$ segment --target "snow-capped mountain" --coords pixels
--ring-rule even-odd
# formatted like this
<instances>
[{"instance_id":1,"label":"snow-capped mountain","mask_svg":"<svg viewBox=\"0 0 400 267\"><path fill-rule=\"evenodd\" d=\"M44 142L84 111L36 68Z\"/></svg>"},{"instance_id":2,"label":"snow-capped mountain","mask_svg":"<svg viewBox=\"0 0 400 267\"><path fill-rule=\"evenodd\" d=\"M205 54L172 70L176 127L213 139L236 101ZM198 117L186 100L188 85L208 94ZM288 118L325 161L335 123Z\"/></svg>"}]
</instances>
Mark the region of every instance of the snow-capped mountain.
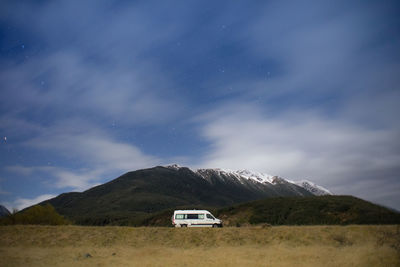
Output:
<instances>
[{"instance_id":1,"label":"snow-capped mountain","mask_svg":"<svg viewBox=\"0 0 400 267\"><path fill-rule=\"evenodd\" d=\"M190 170L199 176L209 181L211 176L217 177L221 180L232 179L236 180L242 184L248 184L248 182L264 185L291 184L298 186L304 189L314 195L320 196L321 195L332 195L332 193L327 189L314 183L307 180L294 181L285 179L280 177L253 171L247 170L238 170L234 171L225 169L216 168L214 169L204 169ZM187 167L183 167L176 164L165 166L165 167L170 169L177 170L184 168L188 169Z\"/></svg>"},{"instance_id":2,"label":"snow-capped mountain","mask_svg":"<svg viewBox=\"0 0 400 267\"><path fill-rule=\"evenodd\" d=\"M94 187L82 192L74 192L64 193L43 203L50 203L62 215L82 224L96 224L111 223L115 220L120 221L129 217L134 218L168 209L187 207L224 207L251 201L279 197L309 197L319 194L326 194L330 192L310 182L306 183L301 182L297 183L279 177L246 170L233 171L222 169L200 169L194 170L176 165L160 166L128 172L106 183Z\"/></svg>"}]
</instances>

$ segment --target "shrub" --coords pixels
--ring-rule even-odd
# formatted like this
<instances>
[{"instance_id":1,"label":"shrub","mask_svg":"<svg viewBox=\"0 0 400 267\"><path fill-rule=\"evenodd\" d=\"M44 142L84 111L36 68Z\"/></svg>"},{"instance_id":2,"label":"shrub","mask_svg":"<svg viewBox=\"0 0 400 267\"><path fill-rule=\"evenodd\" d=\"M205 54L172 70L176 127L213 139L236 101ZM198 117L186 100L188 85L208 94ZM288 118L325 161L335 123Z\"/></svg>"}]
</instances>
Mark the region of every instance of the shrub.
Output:
<instances>
[{"instance_id":1,"label":"shrub","mask_svg":"<svg viewBox=\"0 0 400 267\"><path fill-rule=\"evenodd\" d=\"M51 225L63 225L71 223L59 214L57 212L51 204L47 204L43 206L39 205L34 206L22 211L17 213L11 214L7 217L1 219L0 224L1 225L24 224L28 224Z\"/></svg>"}]
</instances>

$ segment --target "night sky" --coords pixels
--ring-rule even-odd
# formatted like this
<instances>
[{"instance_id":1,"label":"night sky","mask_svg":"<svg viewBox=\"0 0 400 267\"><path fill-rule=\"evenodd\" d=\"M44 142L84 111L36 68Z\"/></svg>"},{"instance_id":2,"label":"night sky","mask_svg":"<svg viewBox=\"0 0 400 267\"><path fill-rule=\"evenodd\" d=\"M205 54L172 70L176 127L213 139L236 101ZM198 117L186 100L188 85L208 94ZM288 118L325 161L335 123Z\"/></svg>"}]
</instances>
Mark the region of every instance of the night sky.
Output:
<instances>
[{"instance_id":1,"label":"night sky","mask_svg":"<svg viewBox=\"0 0 400 267\"><path fill-rule=\"evenodd\" d=\"M327 188L335 194L352 195L400 210L400 7L397 1L94 1L32 1L2 0L0 7L0 203L11 209L20 209L64 192L81 191L115 178L128 171L173 163L194 168L248 169L294 180L307 179Z\"/></svg>"}]
</instances>

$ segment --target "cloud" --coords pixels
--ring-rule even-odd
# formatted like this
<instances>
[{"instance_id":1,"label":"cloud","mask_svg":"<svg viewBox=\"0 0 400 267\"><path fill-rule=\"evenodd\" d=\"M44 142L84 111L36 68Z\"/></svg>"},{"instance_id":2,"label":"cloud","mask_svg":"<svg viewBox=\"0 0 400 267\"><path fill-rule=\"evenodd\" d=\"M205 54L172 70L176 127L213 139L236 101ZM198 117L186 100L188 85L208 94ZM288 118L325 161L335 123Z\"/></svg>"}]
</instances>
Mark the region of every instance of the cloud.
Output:
<instances>
[{"instance_id":1,"label":"cloud","mask_svg":"<svg viewBox=\"0 0 400 267\"><path fill-rule=\"evenodd\" d=\"M107 180L115 177L125 172L156 165L162 161L158 158L144 153L137 147L131 143L118 141L96 126L86 121L77 119L71 119L58 123L43 127L30 138L15 145L21 148L37 151L37 153L44 154L48 158L54 157L55 166L43 165L11 165L5 166L5 170L23 176L30 176L40 174L41 177L46 177L44 183L51 188L65 189L67 188L76 191L82 191Z\"/></svg>"},{"instance_id":2,"label":"cloud","mask_svg":"<svg viewBox=\"0 0 400 267\"><path fill-rule=\"evenodd\" d=\"M5 169L9 172L10 172L21 175L26 176L31 175L35 170L34 168L30 167L23 166L17 165L13 165L11 166L6 166Z\"/></svg>"},{"instance_id":3,"label":"cloud","mask_svg":"<svg viewBox=\"0 0 400 267\"><path fill-rule=\"evenodd\" d=\"M379 129L365 127L326 117L314 112L308 112L300 110L294 113L290 112L277 116L269 116L261 109L249 104L238 104L226 106L203 117L205 124L203 130L203 136L212 144L212 148L199 165L210 167L219 167L231 169L245 168L293 179L307 178L330 189L337 194L352 194L375 200L383 198L369 194L376 191L376 184L380 183L382 192L398 184L396 176L399 172L400 155L396 140L399 140L400 132L394 129ZM391 195L391 203L399 198Z\"/></svg>"},{"instance_id":4,"label":"cloud","mask_svg":"<svg viewBox=\"0 0 400 267\"><path fill-rule=\"evenodd\" d=\"M91 187L101 179L101 176L105 170L91 171L79 169L71 171L67 169L61 167L45 166L30 166L30 167L18 165L12 166L6 166L5 168L8 172L24 176L38 175L48 177L43 183L52 188L57 188L63 189L68 188L74 191L82 191L87 189Z\"/></svg>"},{"instance_id":5,"label":"cloud","mask_svg":"<svg viewBox=\"0 0 400 267\"><path fill-rule=\"evenodd\" d=\"M318 107L334 113L341 110L342 105L361 97L367 97L370 102L383 94L392 94L400 81L400 71L397 48L400 43L400 36L387 19L397 9L386 5L366 3L361 7L356 3L328 3L324 1L307 1L307 4L295 5L282 2L269 3L259 9L263 16L254 16L237 34L237 39L241 41L247 53L257 59L260 75L233 75L215 91L234 97L238 95L247 100L259 100L265 104L286 108L301 108ZM368 111L368 107L364 106L364 110Z\"/></svg>"},{"instance_id":6,"label":"cloud","mask_svg":"<svg viewBox=\"0 0 400 267\"><path fill-rule=\"evenodd\" d=\"M93 2L82 4L77 9L74 1L61 3L25 3L21 5L10 2L8 7L10 11L3 14L8 26L27 32L24 56L20 61L5 57L0 58L2 65L7 66L0 73L1 92L3 96L0 100L1 105L7 115L23 116L27 113L31 114L31 120L41 121L46 120L52 122L63 118L76 117L92 119L94 117L104 120L118 120L126 125L163 123L178 115L182 107L182 103L173 83L168 77L168 69L163 69L158 63L157 58L146 52L157 44L166 44L181 31L178 23L170 22L154 21L152 16L144 16L142 12L148 5L139 4L115 5L106 1ZM21 46L20 42L6 45L5 50L11 51L13 46ZM162 14L161 9L152 11ZM74 15L74 20L66 19Z\"/></svg>"},{"instance_id":7,"label":"cloud","mask_svg":"<svg viewBox=\"0 0 400 267\"><path fill-rule=\"evenodd\" d=\"M142 153L135 145L115 140L104 131L85 121L71 119L70 121L63 121L63 123L53 125L45 129L42 134L24 143L24 145L34 148L56 152L60 155L67 157L75 157L81 161L82 165L87 164L104 169L110 168L122 170L127 170L140 167L159 162L158 158Z\"/></svg>"},{"instance_id":8,"label":"cloud","mask_svg":"<svg viewBox=\"0 0 400 267\"><path fill-rule=\"evenodd\" d=\"M55 195L48 194L44 194L30 199L26 198L18 198L12 203L7 203L6 205L10 211L13 208L17 208L15 209L21 210L28 207L39 203L46 200L56 197Z\"/></svg>"},{"instance_id":9,"label":"cloud","mask_svg":"<svg viewBox=\"0 0 400 267\"><path fill-rule=\"evenodd\" d=\"M98 116L104 120L117 120L125 124L146 123L150 124L169 119L179 110L179 105L174 98L165 97L164 92L168 91L169 83L154 66L150 67L149 63L134 67L120 66L111 64L104 68L99 68L96 64L88 62L84 57L76 52L63 51L47 55L43 57L34 59L24 64L11 66L8 70L0 73L0 80L4 86L3 93L8 96L0 102L12 112L10 115L30 112L34 115L53 121L57 119L74 116L87 117Z\"/></svg>"}]
</instances>

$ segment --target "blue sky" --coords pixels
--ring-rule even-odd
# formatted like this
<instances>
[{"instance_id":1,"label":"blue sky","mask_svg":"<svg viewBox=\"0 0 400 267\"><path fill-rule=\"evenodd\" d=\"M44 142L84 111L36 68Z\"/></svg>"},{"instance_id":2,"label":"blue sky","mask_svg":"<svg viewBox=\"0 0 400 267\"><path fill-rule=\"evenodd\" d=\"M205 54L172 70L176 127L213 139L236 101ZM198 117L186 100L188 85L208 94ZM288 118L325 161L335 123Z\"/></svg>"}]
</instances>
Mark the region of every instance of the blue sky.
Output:
<instances>
[{"instance_id":1,"label":"blue sky","mask_svg":"<svg viewBox=\"0 0 400 267\"><path fill-rule=\"evenodd\" d=\"M400 94L400 6L394 1L276 1L1 1L0 9L0 202L10 208L22 208L64 192L84 190L117 177L127 171L173 163L196 168L250 169L294 180L308 179L336 193L353 195L400 210L400 124L398 119Z\"/></svg>"}]
</instances>

